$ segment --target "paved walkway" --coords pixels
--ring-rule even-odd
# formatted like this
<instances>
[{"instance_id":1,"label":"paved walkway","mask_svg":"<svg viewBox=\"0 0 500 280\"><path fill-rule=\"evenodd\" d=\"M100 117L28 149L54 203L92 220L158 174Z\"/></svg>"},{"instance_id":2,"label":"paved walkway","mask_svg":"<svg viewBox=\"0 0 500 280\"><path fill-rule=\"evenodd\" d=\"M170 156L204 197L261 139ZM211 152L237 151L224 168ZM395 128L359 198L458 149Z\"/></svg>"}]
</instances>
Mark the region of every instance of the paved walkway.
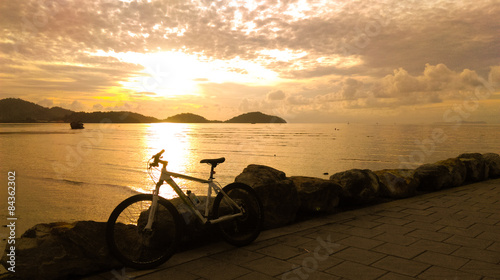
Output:
<instances>
[{"instance_id":1,"label":"paved walkway","mask_svg":"<svg viewBox=\"0 0 500 280\"><path fill-rule=\"evenodd\" d=\"M263 232L255 242L243 248L235 248L222 242L174 255L166 264L152 271L137 271L129 269L109 272L86 278L86 280L119 279L138 279L142 280L165 279L237 279L241 280L276 279L304 280L327 279L447 279L451 280L466 279L500 279L500 178L433 193L322 217L281 228Z\"/></svg>"}]
</instances>

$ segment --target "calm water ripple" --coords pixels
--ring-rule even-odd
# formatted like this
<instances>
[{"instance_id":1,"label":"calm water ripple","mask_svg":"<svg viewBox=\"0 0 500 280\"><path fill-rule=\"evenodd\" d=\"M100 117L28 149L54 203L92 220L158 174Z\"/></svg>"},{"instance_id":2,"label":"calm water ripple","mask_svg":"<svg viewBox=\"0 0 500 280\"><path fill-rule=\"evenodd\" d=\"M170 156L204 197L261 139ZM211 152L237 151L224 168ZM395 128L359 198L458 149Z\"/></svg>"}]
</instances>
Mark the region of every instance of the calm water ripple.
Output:
<instances>
[{"instance_id":1,"label":"calm water ripple","mask_svg":"<svg viewBox=\"0 0 500 280\"><path fill-rule=\"evenodd\" d=\"M500 125L463 125L459 127L443 125L386 125L336 124L162 124L86 124L86 129L77 131L71 130L68 124L0 124L0 170L5 183L7 171L16 171L18 188L16 197L21 229L26 229L37 223L64 220L70 221L83 219L106 220L113 208L122 200L134 193L151 191L153 184L146 172L146 163L152 154L165 149L164 158L169 161L169 170L203 178L208 176L209 166L200 164L200 159L226 156L226 162L217 168L217 179L224 185L231 182L248 164L264 164L283 171L289 176L299 175L329 178L324 173L331 174L353 168L367 168L373 170L413 166L456 156L465 152L500 152ZM191 189L200 195L204 195L204 185L190 184L181 180L179 184ZM171 198L174 194L165 186L161 194ZM2 209L6 209L6 200L1 200ZM7 211L2 211L1 217L5 217Z\"/></svg>"}]
</instances>

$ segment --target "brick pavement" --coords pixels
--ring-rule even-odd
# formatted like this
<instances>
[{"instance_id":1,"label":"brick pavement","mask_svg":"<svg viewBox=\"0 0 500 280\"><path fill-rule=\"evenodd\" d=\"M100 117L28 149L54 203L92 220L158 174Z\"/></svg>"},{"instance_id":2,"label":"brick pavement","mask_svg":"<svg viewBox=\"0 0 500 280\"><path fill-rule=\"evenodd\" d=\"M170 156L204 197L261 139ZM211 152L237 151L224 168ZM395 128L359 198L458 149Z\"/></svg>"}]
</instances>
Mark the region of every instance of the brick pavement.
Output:
<instances>
[{"instance_id":1,"label":"brick pavement","mask_svg":"<svg viewBox=\"0 0 500 280\"><path fill-rule=\"evenodd\" d=\"M152 271L136 271L129 269L109 272L85 278L87 280L118 279L138 279L142 280L165 279L236 279L240 280L271 279L309 280L324 279L382 279L451 279L500 279L500 179L496 179L395 201L321 217L277 229L266 231L252 244L243 248L235 248L222 242L210 244L204 247L176 254L165 264Z\"/></svg>"}]
</instances>

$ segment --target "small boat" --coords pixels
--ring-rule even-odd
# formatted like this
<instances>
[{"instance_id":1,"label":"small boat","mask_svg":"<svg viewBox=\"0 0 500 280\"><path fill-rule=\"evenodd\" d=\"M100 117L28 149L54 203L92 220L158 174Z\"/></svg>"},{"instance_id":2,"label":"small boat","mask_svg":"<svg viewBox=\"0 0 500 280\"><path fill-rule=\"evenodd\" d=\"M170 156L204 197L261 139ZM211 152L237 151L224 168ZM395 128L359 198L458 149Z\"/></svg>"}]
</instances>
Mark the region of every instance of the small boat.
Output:
<instances>
[{"instance_id":1,"label":"small boat","mask_svg":"<svg viewBox=\"0 0 500 280\"><path fill-rule=\"evenodd\" d=\"M71 129L84 129L84 124L80 121L74 121L70 123Z\"/></svg>"}]
</instances>

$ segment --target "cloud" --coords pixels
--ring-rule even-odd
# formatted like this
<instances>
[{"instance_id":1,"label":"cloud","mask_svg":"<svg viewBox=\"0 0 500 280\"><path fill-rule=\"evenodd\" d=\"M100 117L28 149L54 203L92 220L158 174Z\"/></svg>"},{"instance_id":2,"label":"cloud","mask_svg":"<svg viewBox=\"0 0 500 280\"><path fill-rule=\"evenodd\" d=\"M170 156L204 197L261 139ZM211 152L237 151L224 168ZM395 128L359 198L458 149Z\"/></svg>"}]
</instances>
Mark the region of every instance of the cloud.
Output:
<instances>
[{"instance_id":1,"label":"cloud","mask_svg":"<svg viewBox=\"0 0 500 280\"><path fill-rule=\"evenodd\" d=\"M92 111L102 111L104 110L104 106L100 104L94 104L92 108Z\"/></svg>"},{"instance_id":2,"label":"cloud","mask_svg":"<svg viewBox=\"0 0 500 280\"><path fill-rule=\"evenodd\" d=\"M52 100L46 99L44 99L39 102L37 104L44 107L49 107L47 108L53 107L53 103L54 104Z\"/></svg>"},{"instance_id":3,"label":"cloud","mask_svg":"<svg viewBox=\"0 0 500 280\"><path fill-rule=\"evenodd\" d=\"M103 105L99 103L96 103L92 105L92 109L89 111L135 111L140 110L140 104L135 102L135 103L130 104L132 103L125 102L125 103L113 105ZM79 111L87 110L87 106L85 106L80 103L76 101L71 105L70 109L72 110ZM77 107L82 108L78 110L72 108ZM150 116L150 114L145 113L146 116ZM75 105L75 102L79 103ZM140 112L143 113L145 112Z\"/></svg>"},{"instance_id":4,"label":"cloud","mask_svg":"<svg viewBox=\"0 0 500 280\"><path fill-rule=\"evenodd\" d=\"M314 99L306 97L300 94L296 94L296 95L289 96L286 100L287 105L288 104L295 105L308 105L312 103Z\"/></svg>"},{"instance_id":5,"label":"cloud","mask_svg":"<svg viewBox=\"0 0 500 280\"><path fill-rule=\"evenodd\" d=\"M411 72L418 66L400 62L414 62L425 53L433 64L440 63L434 59L447 59L441 62L451 65L453 61L473 61L464 55L474 49L476 57L481 57L477 64L483 64L490 58L499 42L498 36L490 36L499 26L491 18L500 11L493 1L476 1L473 5L461 2L438 2L425 8L417 2L376 1L344 3L328 2L319 4L311 1L302 9L297 8L296 3L268 1L253 7L244 1L192 2L166 0L121 2L107 0L88 2L84 5L77 1L64 1L42 2L34 0L23 0L14 4L3 1L1 6L2 14L9 14L2 21L3 26L11 26L6 35L12 36L20 52L29 57L47 59L72 57L83 49L122 52L146 52L160 48L164 50L184 48L188 52L201 52L216 59L230 59L238 56L245 59L265 58L259 51L273 49L287 49L308 52L308 57L296 59L313 65L316 58L334 55L345 56L358 53L370 67L403 67ZM469 36L473 36L473 40L463 40ZM459 48L455 45L459 40L462 44ZM442 11L446 11L446 17L442 17Z\"/></svg>"},{"instance_id":6,"label":"cloud","mask_svg":"<svg viewBox=\"0 0 500 280\"><path fill-rule=\"evenodd\" d=\"M253 100L246 98L244 98L241 102L239 106L239 110L243 112L257 111L262 110L262 105L261 107L262 102L261 101Z\"/></svg>"},{"instance_id":7,"label":"cloud","mask_svg":"<svg viewBox=\"0 0 500 280\"><path fill-rule=\"evenodd\" d=\"M340 94L343 100L350 100L359 98L360 97L358 93L363 85L363 83L355 79L349 78L343 83L343 85Z\"/></svg>"},{"instance_id":8,"label":"cloud","mask_svg":"<svg viewBox=\"0 0 500 280\"><path fill-rule=\"evenodd\" d=\"M405 69L401 68L394 70L393 74L385 76L379 83L374 83L372 89L375 97L382 98L397 98L400 100L407 98L414 101L419 99L422 103L431 102L438 102L442 98L450 99L463 97L464 93L468 93L475 90L475 88L483 84L482 80L478 74L474 71L469 69L464 69L460 72L451 71L445 64L434 65L426 64L425 68L422 74L418 75L411 75Z\"/></svg>"},{"instance_id":9,"label":"cloud","mask_svg":"<svg viewBox=\"0 0 500 280\"><path fill-rule=\"evenodd\" d=\"M80 111L84 111L86 110L86 106L85 106L79 101L76 100L74 101L68 106L70 110L80 112Z\"/></svg>"},{"instance_id":10,"label":"cloud","mask_svg":"<svg viewBox=\"0 0 500 280\"><path fill-rule=\"evenodd\" d=\"M144 66L126 62L111 55L173 51L198 55L206 61L237 59L254 63L274 72L282 79L282 83L265 86L258 82L245 84L214 82L202 75L196 79L199 98L189 97L207 108L221 104L226 108L269 108L278 104L297 110L338 110L340 105L346 108L397 108L403 106L435 104L462 97L483 84L482 76L494 87L500 84L500 67L497 61L500 39L498 35L500 7L494 0L460 1L443 0L430 2L389 0L345 1L265 1L256 2L239 0L205 1L183 1L179 0L125 1L96 0L92 1L61 0L55 1L21 0L17 1L0 1L0 25L4 27L0 41L0 81L3 93L40 100L45 99L68 103L81 96L83 105L92 108L92 97L105 95L108 99L125 97L133 101L161 98L126 86L129 81L144 76ZM239 65L230 65L225 69L247 76L251 74Z\"/></svg>"},{"instance_id":11,"label":"cloud","mask_svg":"<svg viewBox=\"0 0 500 280\"><path fill-rule=\"evenodd\" d=\"M452 101L461 101L473 96L478 88L482 90L495 90L474 71L467 69L457 72L451 70L444 64L433 65L427 64L422 72L418 75L412 75L402 68L395 69L392 74L387 75L381 79L359 78L346 78L339 81L332 80L329 87L323 86L321 91L316 88L314 96L306 97L311 93L311 89L304 88L300 91L286 97L286 105L292 110L299 108L303 111L325 110L327 111L343 109L353 110L386 108L387 109L395 109L405 107L423 106ZM269 95L264 99L245 100L242 106L256 110L260 108L266 108L271 105ZM495 80L500 77L499 72L500 67L492 67L490 74L490 80Z\"/></svg>"},{"instance_id":12,"label":"cloud","mask_svg":"<svg viewBox=\"0 0 500 280\"><path fill-rule=\"evenodd\" d=\"M286 96L286 94L281 90L275 90L277 91L272 91L267 94L267 100L273 101L280 100L284 100Z\"/></svg>"},{"instance_id":13,"label":"cloud","mask_svg":"<svg viewBox=\"0 0 500 280\"><path fill-rule=\"evenodd\" d=\"M495 87L500 88L500 66L494 66L492 67L488 77L488 80L491 85L491 86Z\"/></svg>"},{"instance_id":14,"label":"cloud","mask_svg":"<svg viewBox=\"0 0 500 280\"><path fill-rule=\"evenodd\" d=\"M210 80L207 78L196 78L194 79L193 80L193 81L202 82L207 82Z\"/></svg>"}]
</instances>

